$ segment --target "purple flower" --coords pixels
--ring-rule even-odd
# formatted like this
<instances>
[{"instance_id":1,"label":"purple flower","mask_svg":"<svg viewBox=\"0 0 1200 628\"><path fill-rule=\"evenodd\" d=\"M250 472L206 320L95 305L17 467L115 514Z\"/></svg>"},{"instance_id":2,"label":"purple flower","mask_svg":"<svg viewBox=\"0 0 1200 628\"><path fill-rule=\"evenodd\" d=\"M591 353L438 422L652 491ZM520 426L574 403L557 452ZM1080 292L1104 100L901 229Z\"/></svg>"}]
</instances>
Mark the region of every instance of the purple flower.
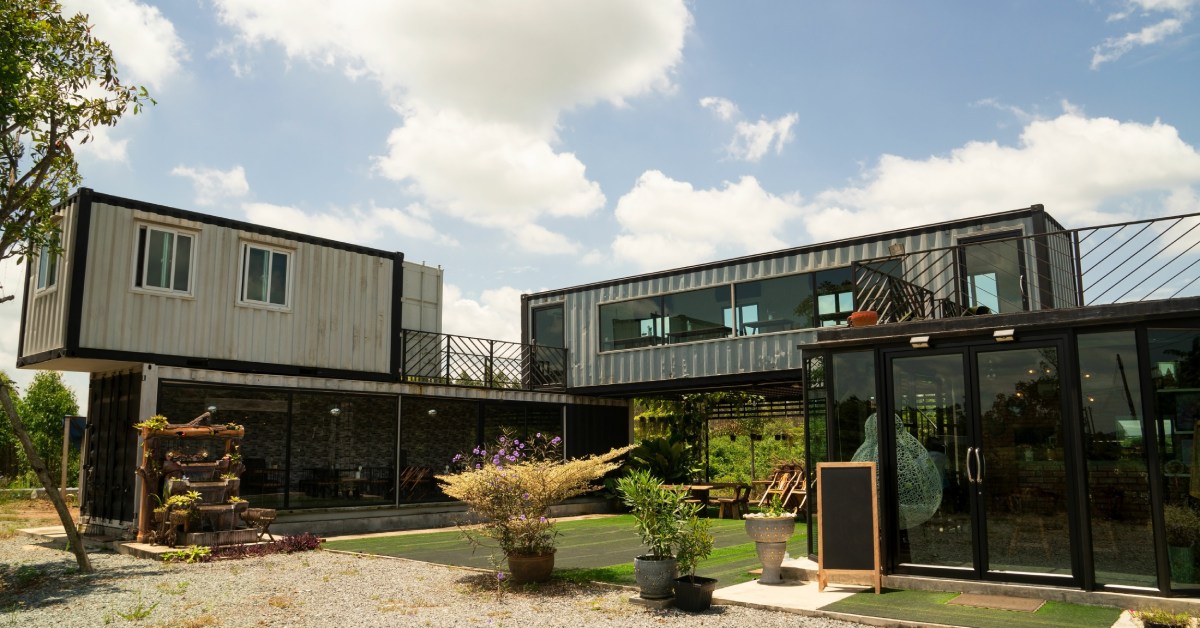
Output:
<instances>
[{"instance_id":1,"label":"purple flower","mask_svg":"<svg viewBox=\"0 0 1200 628\"><path fill-rule=\"evenodd\" d=\"M521 514L519 518L521 521L525 521L527 519L525 514Z\"/></svg>"},{"instance_id":2,"label":"purple flower","mask_svg":"<svg viewBox=\"0 0 1200 628\"><path fill-rule=\"evenodd\" d=\"M526 493L523 493L522 498L523 500L527 500L530 498L530 494L528 492L524 492Z\"/></svg>"},{"instance_id":3,"label":"purple flower","mask_svg":"<svg viewBox=\"0 0 1200 628\"><path fill-rule=\"evenodd\" d=\"M536 438L542 438L542 432L541 434L540 432L536 434Z\"/></svg>"},{"instance_id":4,"label":"purple flower","mask_svg":"<svg viewBox=\"0 0 1200 628\"><path fill-rule=\"evenodd\" d=\"M481 464L477 463L475 465L475 469L481 469Z\"/></svg>"},{"instance_id":5,"label":"purple flower","mask_svg":"<svg viewBox=\"0 0 1200 628\"><path fill-rule=\"evenodd\" d=\"M545 516L541 516L540 518L539 516L539 522L544 523L548 520L547 519Z\"/></svg>"},{"instance_id":6,"label":"purple flower","mask_svg":"<svg viewBox=\"0 0 1200 628\"><path fill-rule=\"evenodd\" d=\"M498 456L494 456L491 462L495 465L499 465L500 463L500 457Z\"/></svg>"},{"instance_id":7,"label":"purple flower","mask_svg":"<svg viewBox=\"0 0 1200 628\"><path fill-rule=\"evenodd\" d=\"M496 576L497 580L501 582L505 580L505 576L504 572L497 572Z\"/></svg>"},{"instance_id":8,"label":"purple flower","mask_svg":"<svg viewBox=\"0 0 1200 628\"><path fill-rule=\"evenodd\" d=\"M463 457L462 454L456 454L453 459L452 461L456 463L461 461Z\"/></svg>"},{"instance_id":9,"label":"purple flower","mask_svg":"<svg viewBox=\"0 0 1200 628\"><path fill-rule=\"evenodd\" d=\"M557 436L550 441L551 446L552 445L557 445L561 442L561 438Z\"/></svg>"},{"instance_id":10,"label":"purple flower","mask_svg":"<svg viewBox=\"0 0 1200 628\"><path fill-rule=\"evenodd\" d=\"M502 456L506 455L506 451L504 448L500 448L498 452L498 455Z\"/></svg>"},{"instance_id":11,"label":"purple flower","mask_svg":"<svg viewBox=\"0 0 1200 628\"><path fill-rule=\"evenodd\" d=\"M504 436L500 436L498 440L499 443L505 443L506 441L506 437Z\"/></svg>"}]
</instances>

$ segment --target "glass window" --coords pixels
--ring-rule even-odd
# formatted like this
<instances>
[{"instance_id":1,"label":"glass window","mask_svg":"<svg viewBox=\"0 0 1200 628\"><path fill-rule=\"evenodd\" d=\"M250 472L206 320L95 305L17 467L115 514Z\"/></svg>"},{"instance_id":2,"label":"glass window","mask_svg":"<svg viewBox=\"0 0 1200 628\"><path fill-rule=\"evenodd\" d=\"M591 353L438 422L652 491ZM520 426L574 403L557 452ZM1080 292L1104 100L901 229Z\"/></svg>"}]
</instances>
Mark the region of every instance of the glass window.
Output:
<instances>
[{"instance_id":1,"label":"glass window","mask_svg":"<svg viewBox=\"0 0 1200 628\"><path fill-rule=\"evenodd\" d=\"M55 286L57 282L57 277L58 255L52 253L52 246L49 244L44 244L39 251L38 260L37 289L46 289Z\"/></svg>"},{"instance_id":2,"label":"glass window","mask_svg":"<svg viewBox=\"0 0 1200 628\"><path fill-rule=\"evenodd\" d=\"M841 268L817 272L815 278L817 301L817 318L819 326L841 326L847 324L847 318L854 310L854 285L852 267Z\"/></svg>"},{"instance_id":3,"label":"glass window","mask_svg":"<svg viewBox=\"0 0 1200 628\"><path fill-rule=\"evenodd\" d=\"M548 347L564 347L564 313L563 306L558 306L545 307L534 309L532 313L532 326L531 335L533 342L539 346Z\"/></svg>"},{"instance_id":4,"label":"glass window","mask_svg":"<svg viewBox=\"0 0 1200 628\"><path fill-rule=\"evenodd\" d=\"M135 272L135 286L146 289L186 293L190 292L190 273L192 258L192 244L193 236L173 230L156 227L140 226L138 238L138 257Z\"/></svg>"},{"instance_id":5,"label":"glass window","mask_svg":"<svg viewBox=\"0 0 1200 628\"><path fill-rule=\"evenodd\" d=\"M1156 586L1154 551L1149 534L1151 509L1147 466L1138 417L1142 408L1136 342L1133 330L1078 335L1078 349L1083 415L1081 425L1087 465L1088 493L1096 579L1099 583L1151 587Z\"/></svg>"},{"instance_id":6,"label":"glass window","mask_svg":"<svg viewBox=\"0 0 1200 628\"><path fill-rule=\"evenodd\" d=\"M675 343L728 337L732 334L732 328L725 323L732 315L730 286L724 285L711 288L671 294L663 296L665 325L663 331L668 342Z\"/></svg>"},{"instance_id":7,"label":"glass window","mask_svg":"<svg viewBox=\"0 0 1200 628\"><path fill-rule=\"evenodd\" d=\"M865 425L868 417L875 412L875 364L873 351L846 352L832 355L833 376L832 380L834 385L832 415L837 429L834 455L836 460L849 461L866 440Z\"/></svg>"},{"instance_id":8,"label":"glass window","mask_svg":"<svg viewBox=\"0 0 1200 628\"><path fill-rule=\"evenodd\" d=\"M1196 590L1195 570L1186 569L1189 558L1194 562L1194 553L1188 550L1193 540L1192 523L1200 513L1200 450L1195 445L1196 424L1200 417L1200 329L1150 329L1148 333L1150 362L1148 366L1153 386L1155 414L1144 432L1137 440L1153 440L1157 448L1161 474L1159 480L1162 484L1168 552L1171 562L1172 589ZM1127 363L1126 370L1136 368L1136 361L1132 366Z\"/></svg>"},{"instance_id":9,"label":"glass window","mask_svg":"<svg viewBox=\"0 0 1200 628\"><path fill-rule=\"evenodd\" d=\"M284 306L289 305L288 294L290 253L247 243L244 247L243 262L243 279L241 300L245 302Z\"/></svg>"},{"instance_id":10,"label":"glass window","mask_svg":"<svg viewBox=\"0 0 1200 628\"><path fill-rule=\"evenodd\" d=\"M813 327L814 307L812 274L800 274L737 284L735 288L736 328L739 335L750 335Z\"/></svg>"},{"instance_id":11,"label":"glass window","mask_svg":"<svg viewBox=\"0 0 1200 628\"><path fill-rule=\"evenodd\" d=\"M599 307L601 330L601 350L624 349L656 345L662 342L664 325L662 319L661 298L644 298L603 305Z\"/></svg>"}]
</instances>

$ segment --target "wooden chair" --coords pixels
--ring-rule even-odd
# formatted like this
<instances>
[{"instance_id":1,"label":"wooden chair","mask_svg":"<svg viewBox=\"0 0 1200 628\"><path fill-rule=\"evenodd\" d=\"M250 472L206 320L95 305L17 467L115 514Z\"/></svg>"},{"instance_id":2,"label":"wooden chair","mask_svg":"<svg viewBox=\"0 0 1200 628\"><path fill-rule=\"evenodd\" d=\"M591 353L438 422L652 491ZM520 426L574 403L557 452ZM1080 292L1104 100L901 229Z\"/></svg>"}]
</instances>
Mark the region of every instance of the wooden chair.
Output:
<instances>
[{"instance_id":1,"label":"wooden chair","mask_svg":"<svg viewBox=\"0 0 1200 628\"><path fill-rule=\"evenodd\" d=\"M734 497L722 497L717 499L719 507L718 514L719 518L729 518L738 519L749 512L749 500L751 489L750 484L742 484L734 487Z\"/></svg>"}]
</instances>

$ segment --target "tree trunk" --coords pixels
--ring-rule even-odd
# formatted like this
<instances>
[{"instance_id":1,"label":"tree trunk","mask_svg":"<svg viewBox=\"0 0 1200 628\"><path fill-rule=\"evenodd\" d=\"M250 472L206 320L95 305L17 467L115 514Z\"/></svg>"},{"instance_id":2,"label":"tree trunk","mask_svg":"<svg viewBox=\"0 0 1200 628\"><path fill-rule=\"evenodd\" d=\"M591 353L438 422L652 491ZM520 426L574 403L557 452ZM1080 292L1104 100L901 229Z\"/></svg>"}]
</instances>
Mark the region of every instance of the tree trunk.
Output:
<instances>
[{"instance_id":1,"label":"tree trunk","mask_svg":"<svg viewBox=\"0 0 1200 628\"><path fill-rule=\"evenodd\" d=\"M0 384L0 401L8 415L14 432L23 446L29 461L46 491L47 496L54 505L62 523L67 536L69 547L75 554L81 572L90 574L94 571L72 517L45 464L37 453L31 440L15 408L7 385Z\"/></svg>"}]
</instances>

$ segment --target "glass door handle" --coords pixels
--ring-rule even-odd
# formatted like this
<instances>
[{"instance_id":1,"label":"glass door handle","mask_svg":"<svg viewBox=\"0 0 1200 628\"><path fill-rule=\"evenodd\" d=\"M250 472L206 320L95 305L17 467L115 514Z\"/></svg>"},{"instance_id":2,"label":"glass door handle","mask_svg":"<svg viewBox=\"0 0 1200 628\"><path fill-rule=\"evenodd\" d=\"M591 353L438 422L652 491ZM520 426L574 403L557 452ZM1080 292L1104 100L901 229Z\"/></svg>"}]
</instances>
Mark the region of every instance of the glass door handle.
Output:
<instances>
[{"instance_id":1,"label":"glass door handle","mask_svg":"<svg viewBox=\"0 0 1200 628\"><path fill-rule=\"evenodd\" d=\"M982 484L984 480L984 476L985 464L980 452L981 448L977 447L973 448L976 461L976 484Z\"/></svg>"},{"instance_id":2,"label":"glass door handle","mask_svg":"<svg viewBox=\"0 0 1200 628\"><path fill-rule=\"evenodd\" d=\"M974 447L968 447L966 453L966 471L968 483L973 484L977 482L972 472L972 455L975 449Z\"/></svg>"}]
</instances>

